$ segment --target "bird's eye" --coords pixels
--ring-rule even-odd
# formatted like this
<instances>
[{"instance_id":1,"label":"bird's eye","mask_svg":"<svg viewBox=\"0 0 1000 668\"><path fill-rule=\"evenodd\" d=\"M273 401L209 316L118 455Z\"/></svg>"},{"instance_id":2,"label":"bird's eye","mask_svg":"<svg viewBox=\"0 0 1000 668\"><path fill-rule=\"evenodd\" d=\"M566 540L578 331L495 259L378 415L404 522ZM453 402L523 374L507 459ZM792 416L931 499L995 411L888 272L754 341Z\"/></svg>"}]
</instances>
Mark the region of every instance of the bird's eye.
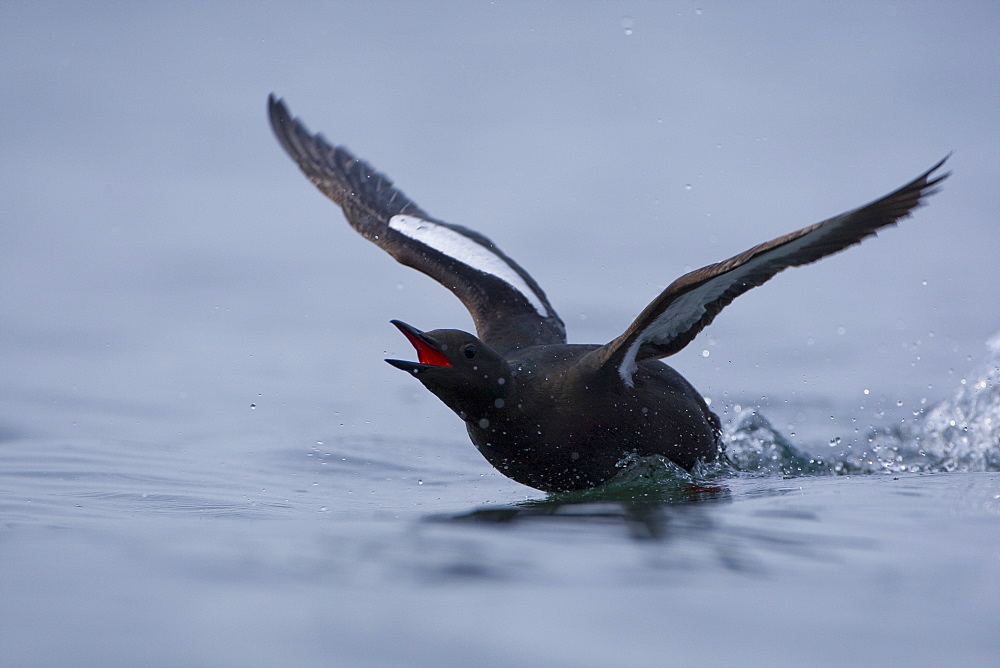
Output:
<instances>
[{"instance_id":1,"label":"bird's eye","mask_svg":"<svg viewBox=\"0 0 1000 668\"><path fill-rule=\"evenodd\" d=\"M466 358L471 359L475 357L477 352L475 346L470 344L465 346L462 350L463 353Z\"/></svg>"}]
</instances>

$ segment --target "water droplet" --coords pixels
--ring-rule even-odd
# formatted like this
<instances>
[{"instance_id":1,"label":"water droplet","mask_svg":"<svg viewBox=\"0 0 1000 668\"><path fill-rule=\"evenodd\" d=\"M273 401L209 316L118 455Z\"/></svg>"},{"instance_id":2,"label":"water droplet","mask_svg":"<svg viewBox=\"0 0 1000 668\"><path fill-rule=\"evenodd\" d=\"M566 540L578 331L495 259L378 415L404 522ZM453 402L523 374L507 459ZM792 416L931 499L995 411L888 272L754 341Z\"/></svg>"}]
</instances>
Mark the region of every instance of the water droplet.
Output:
<instances>
[{"instance_id":1,"label":"water droplet","mask_svg":"<svg viewBox=\"0 0 1000 668\"><path fill-rule=\"evenodd\" d=\"M623 17L621 24L623 29L626 36L631 36L633 33L634 19L630 17Z\"/></svg>"},{"instance_id":2,"label":"water droplet","mask_svg":"<svg viewBox=\"0 0 1000 668\"><path fill-rule=\"evenodd\" d=\"M710 351L707 349L703 349L701 356L704 358L706 358L710 356Z\"/></svg>"},{"instance_id":3,"label":"water droplet","mask_svg":"<svg viewBox=\"0 0 1000 668\"><path fill-rule=\"evenodd\" d=\"M699 16L703 14L703 10L700 8L696 8L694 11L695 15L697 15Z\"/></svg>"},{"instance_id":4,"label":"water droplet","mask_svg":"<svg viewBox=\"0 0 1000 668\"><path fill-rule=\"evenodd\" d=\"M251 403L250 405L250 409L253 410L255 410L257 406L256 405L255 403Z\"/></svg>"},{"instance_id":5,"label":"water droplet","mask_svg":"<svg viewBox=\"0 0 1000 668\"><path fill-rule=\"evenodd\" d=\"M485 429L489 427L490 426L490 422L487 418L483 418L478 421L478 426L483 429Z\"/></svg>"},{"instance_id":6,"label":"water droplet","mask_svg":"<svg viewBox=\"0 0 1000 668\"><path fill-rule=\"evenodd\" d=\"M684 187L686 191L690 191L693 190L693 185L689 183L686 183Z\"/></svg>"}]
</instances>

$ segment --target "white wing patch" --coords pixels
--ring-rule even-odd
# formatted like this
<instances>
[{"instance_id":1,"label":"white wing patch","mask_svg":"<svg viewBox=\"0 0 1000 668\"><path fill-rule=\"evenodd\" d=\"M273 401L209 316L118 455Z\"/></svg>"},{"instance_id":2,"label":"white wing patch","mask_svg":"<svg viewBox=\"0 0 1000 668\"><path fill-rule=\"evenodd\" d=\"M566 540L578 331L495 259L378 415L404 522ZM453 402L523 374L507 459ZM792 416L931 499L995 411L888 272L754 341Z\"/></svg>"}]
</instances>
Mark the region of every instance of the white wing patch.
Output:
<instances>
[{"instance_id":1,"label":"white wing patch","mask_svg":"<svg viewBox=\"0 0 1000 668\"><path fill-rule=\"evenodd\" d=\"M618 371L625 384L630 387L634 386L633 375L637 368L636 356L643 343L666 344L696 324L705 314L707 305L717 299L732 286L737 284L763 264L775 262L785 268L791 265L789 261L804 248L819 241L825 236L836 229L850 214L845 214L835 221L780 247L761 254L751 260L728 271L679 296L636 337L627 350Z\"/></svg>"},{"instance_id":2,"label":"white wing patch","mask_svg":"<svg viewBox=\"0 0 1000 668\"><path fill-rule=\"evenodd\" d=\"M389 222L389 227L402 234L434 249L472 268L500 279L525 297L525 298L543 318L549 316L541 299L515 270L505 261L487 248L468 237L449 228L417 217L406 215L394 215Z\"/></svg>"}]
</instances>

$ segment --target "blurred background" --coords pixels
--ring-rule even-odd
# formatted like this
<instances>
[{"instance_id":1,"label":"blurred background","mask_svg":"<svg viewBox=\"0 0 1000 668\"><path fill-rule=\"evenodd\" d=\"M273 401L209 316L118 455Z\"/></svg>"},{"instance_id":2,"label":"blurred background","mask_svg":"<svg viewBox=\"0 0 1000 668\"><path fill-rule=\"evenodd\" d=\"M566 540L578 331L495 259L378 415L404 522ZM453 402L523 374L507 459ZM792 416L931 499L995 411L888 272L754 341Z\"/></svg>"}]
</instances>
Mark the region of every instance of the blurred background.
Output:
<instances>
[{"instance_id":1,"label":"blurred background","mask_svg":"<svg viewBox=\"0 0 1000 668\"><path fill-rule=\"evenodd\" d=\"M1000 110L1000 8L993 2L712 3L405 3L47 3L10 1L0 8L2 106L0 142L0 438L78 436L159 441L217 434L310 441L334 433L424 436L464 441L463 426L428 393L380 359L413 354L388 320L397 317L422 328L472 327L466 312L449 293L360 238L282 153L265 122L265 96L275 91L309 126L367 159L434 216L481 230L534 275L566 322L573 342L604 342L618 335L661 288L680 274L872 200L910 180L952 150L952 179L914 218L839 256L786 273L737 301L684 352L669 360L726 414L735 405L759 406L800 439L822 441L866 423L890 422L952 392L1000 323L997 310Z\"/></svg>"}]
</instances>

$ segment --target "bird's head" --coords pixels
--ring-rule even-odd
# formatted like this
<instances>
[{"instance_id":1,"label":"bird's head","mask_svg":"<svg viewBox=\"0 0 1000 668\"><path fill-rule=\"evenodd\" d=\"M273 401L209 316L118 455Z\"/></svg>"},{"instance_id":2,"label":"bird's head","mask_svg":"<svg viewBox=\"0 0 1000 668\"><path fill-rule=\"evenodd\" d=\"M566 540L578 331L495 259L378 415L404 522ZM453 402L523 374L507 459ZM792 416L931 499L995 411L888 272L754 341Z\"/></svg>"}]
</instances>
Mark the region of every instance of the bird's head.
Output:
<instances>
[{"instance_id":1,"label":"bird's head","mask_svg":"<svg viewBox=\"0 0 1000 668\"><path fill-rule=\"evenodd\" d=\"M476 421L486 414L504 408L512 388L510 367L503 357L472 334L459 330L445 329L423 332L401 321L393 319L392 323L402 332L417 351L418 362L393 359L384 360L395 367L410 373L463 419Z\"/></svg>"}]
</instances>

